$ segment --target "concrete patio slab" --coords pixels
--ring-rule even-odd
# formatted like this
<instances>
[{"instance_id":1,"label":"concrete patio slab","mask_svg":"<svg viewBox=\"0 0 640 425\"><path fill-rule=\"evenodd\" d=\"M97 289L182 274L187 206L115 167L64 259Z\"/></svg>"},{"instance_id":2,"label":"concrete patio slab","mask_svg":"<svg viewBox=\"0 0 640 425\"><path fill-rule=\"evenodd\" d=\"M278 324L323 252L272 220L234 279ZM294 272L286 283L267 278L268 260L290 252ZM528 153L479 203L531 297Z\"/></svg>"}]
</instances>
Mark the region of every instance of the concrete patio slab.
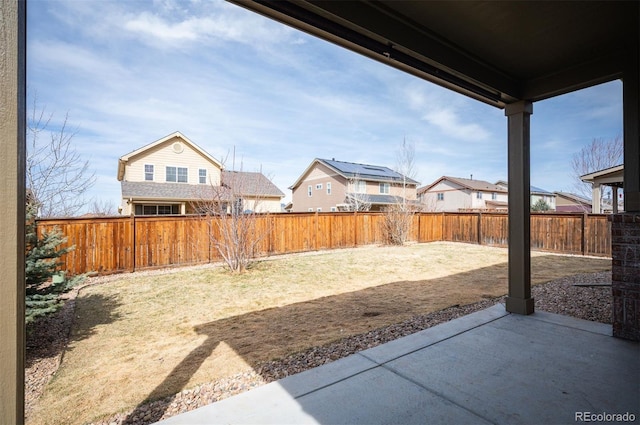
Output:
<instances>
[{"instance_id":1,"label":"concrete patio slab","mask_svg":"<svg viewBox=\"0 0 640 425\"><path fill-rule=\"evenodd\" d=\"M548 313L536 313L530 316L509 315L502 304L490 308L281 380L242 394L160 422L164 425L181 424L385 424L389 423L428 424L576 424L589 415L608 414L626 414L640 423L640 344L611 337L611 326Z\"/></svg>"}]
</instances>

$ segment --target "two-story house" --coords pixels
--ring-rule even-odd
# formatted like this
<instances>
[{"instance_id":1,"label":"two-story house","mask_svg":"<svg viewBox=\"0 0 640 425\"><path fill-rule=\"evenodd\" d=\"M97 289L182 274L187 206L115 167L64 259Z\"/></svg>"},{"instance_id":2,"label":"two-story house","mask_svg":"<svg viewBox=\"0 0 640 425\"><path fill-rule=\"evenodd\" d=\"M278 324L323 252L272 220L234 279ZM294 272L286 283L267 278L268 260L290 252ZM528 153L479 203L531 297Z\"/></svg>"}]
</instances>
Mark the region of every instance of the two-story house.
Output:
<instances>
[{"instance_id":1,"label":"two-story house","mask_svg":"<svg viewBox=\"0 0 640 425\"><path fill-rule=\"evenodd\" d=\"M424 210L429 211L452 211L475 210L506 211L508 206L508 193L506 188L483 180L479 180L446 176L442 176L431 184L418 189L417 193L419 202L423 205Z\"/></svg>"},{"instance_id":2,"label":"two-story house","mask_svg":"<svg viewBox=\"0 0 640 425\"><path fill-rule=\"evenodd\" d=\"M508 182L501 180L494 184L483 180L479 180L446 176L442 176L430 185L418 189L418 199L425 211L501 211L506 212L508 208ZM555 210L555 194L534 186L530 186L531 205L535 205L540 199L548 205L550 210Z\"/></svg>"},{"instance_id":3,"label":"two-story house","mask_svg":"<svg viewBox=\"0 0 640 425\"><path fill-rule=\"evenodd\" d=\"M384 166L362 164L340 161L315 158L290 188L292 192L292 212L323 212L365 210L374 211L380 211L391 205L403 202L415 202L418 182Z\"/></svg>"},{"instance_id":4,"label":"two-story house","mask_svg":"<svg viewBox=\"0 0 640 425\"><path fill-rule=\"evenodd\" d=\"M223 164L179 132L175 132L158 140L120 157L118 163L117 179L121 182L122 203L119 209L123 215L149 215L188 214L197 212L199 203L215 200L223 200L224 194L241 193L243 204L241 208L261 212L281 212L281 201L285 194L261 173L252 173L229 171L223 170Z\"/></svg>"}]
</instances>

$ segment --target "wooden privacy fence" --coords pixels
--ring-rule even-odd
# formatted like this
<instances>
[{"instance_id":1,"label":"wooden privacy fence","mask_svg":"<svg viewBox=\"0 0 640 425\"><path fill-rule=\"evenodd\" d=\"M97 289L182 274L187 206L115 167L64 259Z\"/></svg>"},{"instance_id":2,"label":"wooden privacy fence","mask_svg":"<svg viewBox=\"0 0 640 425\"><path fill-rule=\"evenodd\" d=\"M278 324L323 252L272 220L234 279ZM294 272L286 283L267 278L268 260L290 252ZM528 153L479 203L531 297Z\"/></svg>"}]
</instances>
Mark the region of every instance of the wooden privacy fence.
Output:
<instances>
[{"instance_id":1,"label":"wooden privacy fence","mask_svg":"<svg viewBox=\"0 0 640 425\"><path fill-rule=\"evenodd\" d=\"M180 216L81 218L38 220L38 232L49 231L58 227L67 238L66 246L74 245L75 249L64 256L62 269L73 275L91 271L106 274L169 266L201 264L222 260L210 238L211 230L215 231L214 217ZM258 216L256 224L259 233L265 234L257 248L262 256L385 243L382 227L384 213L287 213ZM535 250L572 254L602 256L611 256L611 229L606 215L565 213L559 214L531 213L531 247ZM420 213L413 216L409 240L420 242L447 241L473 243L491 246L506 247L508 243L508 216L502 213Z\"/></svg>"}]
</instances>

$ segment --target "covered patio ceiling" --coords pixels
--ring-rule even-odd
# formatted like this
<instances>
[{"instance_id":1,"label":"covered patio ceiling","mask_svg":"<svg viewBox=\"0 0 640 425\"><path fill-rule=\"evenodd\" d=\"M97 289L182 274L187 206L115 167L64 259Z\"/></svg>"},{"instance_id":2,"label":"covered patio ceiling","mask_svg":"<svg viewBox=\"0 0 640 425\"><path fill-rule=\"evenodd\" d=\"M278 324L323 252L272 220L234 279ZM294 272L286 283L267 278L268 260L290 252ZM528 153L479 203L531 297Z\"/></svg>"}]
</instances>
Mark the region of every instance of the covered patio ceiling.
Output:
<instances>
[{"instance_id":1,"label":"covered patio ceiling","mask_svg":"<svg viewBox=\"0 0 640 425\"><path fill-rule=\"evenodd\" d=\"M537 101L622 77L628 58L637 55L639 3L608 1L579 2L417 1L307 1L276 1L230 0L242 6L445 87L498 107L523 99Z\"/></svg>"}]
</instances>

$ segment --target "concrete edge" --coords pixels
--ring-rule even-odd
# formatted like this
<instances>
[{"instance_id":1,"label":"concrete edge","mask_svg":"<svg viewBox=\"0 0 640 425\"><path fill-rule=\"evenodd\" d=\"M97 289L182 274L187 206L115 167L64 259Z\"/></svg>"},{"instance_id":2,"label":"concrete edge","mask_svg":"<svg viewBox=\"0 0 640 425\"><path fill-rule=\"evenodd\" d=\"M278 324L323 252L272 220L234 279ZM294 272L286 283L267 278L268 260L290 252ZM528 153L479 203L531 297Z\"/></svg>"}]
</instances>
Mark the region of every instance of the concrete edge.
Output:
<instances>
[{"instance_id":1,"label":"concrete edge","mask_svg":"<svg viewBox=\"0 0 640 425\"><path fill-rule=\"evenodd\" d=\"M529 316L532 319L567 327L579 330L598 334L608 336L613 336L612 325L577 318L543 311L536 311L535 313Z\"/></svg>"},{"instance_id":2,"label":"concrete edge","mask_svg":"<svg viewBox=\"0 0 640 425\"><path fill-rule=\"evenodd\" d=\"M493 306L455 319L398 339L373 348L362 351L359 354L377 364L383 364L432 345L448 339L470 330L506 316L510 314L501 302Z\"/></svg>"}]
</instances>

